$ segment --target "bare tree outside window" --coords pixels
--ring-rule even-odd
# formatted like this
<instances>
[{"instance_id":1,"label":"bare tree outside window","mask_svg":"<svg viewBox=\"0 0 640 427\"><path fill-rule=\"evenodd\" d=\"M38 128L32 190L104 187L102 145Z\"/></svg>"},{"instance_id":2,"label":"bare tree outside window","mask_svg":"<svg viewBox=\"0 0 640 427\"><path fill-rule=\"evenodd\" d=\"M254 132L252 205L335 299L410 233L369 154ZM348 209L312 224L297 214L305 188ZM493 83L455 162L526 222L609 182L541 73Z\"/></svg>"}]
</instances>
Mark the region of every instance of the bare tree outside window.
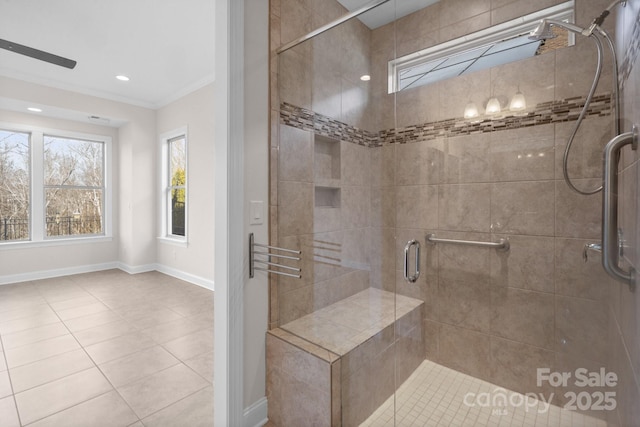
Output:
<instances>
[{"instance_id":1,"label":"bare tree outside window","mask_svg":"<svg viewBox=\"0 0 640 427\"><path fill-rule=\"evenodd\" d=\"M71 139L44 135L44 170L45 194L46 236L93 235L104 233L104 220L103 216L104 206L104 143L100 142Z\"/></svg>"},{"instance_id":2,"label":"bare tree outside window","mask_svg":"<svg viewBox=\"0 0 640 427\"><path fill-rule=\"evenodd\" d=\"M30 134L24 133L0 130L0 241L28 240L30 236L29 225L30 199Z\"/></svg>"},{"instance_id":3,"label":"bare tree outside window","mask_svg":"<svg viewBox=\"0 0 640 427\"><path fill-rule=\"evenodd\" d=\"M169 140L168 144L169 154L169 174L168 201L169 213L168 218L170 222L168 225L168 234L176 236L185 236L186 222L186 140L184 136Z\"/></svg>"}]
</instances>

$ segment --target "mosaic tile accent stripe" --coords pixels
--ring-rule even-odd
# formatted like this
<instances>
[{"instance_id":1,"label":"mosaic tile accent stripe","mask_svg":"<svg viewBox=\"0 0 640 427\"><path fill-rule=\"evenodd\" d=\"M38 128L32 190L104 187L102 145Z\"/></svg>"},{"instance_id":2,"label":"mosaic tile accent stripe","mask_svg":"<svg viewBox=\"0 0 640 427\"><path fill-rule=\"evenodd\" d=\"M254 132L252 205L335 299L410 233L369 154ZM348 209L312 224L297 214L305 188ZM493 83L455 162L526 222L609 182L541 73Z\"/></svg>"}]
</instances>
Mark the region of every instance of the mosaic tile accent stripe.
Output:
<instances>
[{"instance_id":1,"label":"mosaic tile accent stripe","mask_svg":"<svg viewBox=\"0 0 640 427\"><path fill-rule=\"evenodd\" d=\"M359 145L370 147L376 145L379 138L378 134L354 127L324 115L287 103L281 103L280 116L281 123L304 130L311 131L319 135L341 140Z\"/></svg>"},{"instance_id":2,"label":"mosaic tile accent stripe","mask_svg":"<svg viewBox=\"0 0 640 427\"><path fill-rule=\"evenodd\" d=\"M622 89L631 74L633 66L636 62L640 53L640 13L637 14L631 33L631 41L625 52L619 73L619 80L620 86Z\"/></svg>"},{"instance_id":3,"label":"mosaic tile accent stripe","mask_svg":"<svg viewBox=\"0 0 640 427\"><path fill-rule=\"evenodd\" d=\"M328 137L345 141L368 147L376 147L388 144L400 144L465 135L500 131L553 123L572 121L577 119L585 103L585 97L575 97L557 101L552 101L538 104L534 110L523 115L510 115L488 118L484 118L474 121L458 118L409 126L407 127L385 130L375 133L360 129L315 112L286 103L281 104L280 118L281 123ZM611 94L604 94L593 97L587 116L606 116L611 114Z\"/></svg>"}]
</instances>

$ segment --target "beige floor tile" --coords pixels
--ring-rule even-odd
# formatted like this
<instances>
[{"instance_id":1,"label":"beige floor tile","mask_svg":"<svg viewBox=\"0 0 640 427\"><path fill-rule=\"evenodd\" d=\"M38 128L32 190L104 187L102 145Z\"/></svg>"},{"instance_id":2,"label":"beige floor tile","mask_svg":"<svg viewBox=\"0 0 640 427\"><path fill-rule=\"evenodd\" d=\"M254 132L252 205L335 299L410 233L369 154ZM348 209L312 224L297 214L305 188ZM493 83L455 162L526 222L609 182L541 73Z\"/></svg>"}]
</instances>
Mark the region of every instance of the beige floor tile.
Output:
<instances>
[{"instance_id":1,"label":"beige floor tile","mask_svg":"<svg viewBox=\"0 0 640 427\"><path fill-rule=\"evenodd\" d=\"M46 314L55 314L51 307L45 303L45 304L30 305L30 306L12 310L0 312L0 323L2 323L10 321L29 317L40 316Z\"/></svg>"},{"instance_id":2,"label":"beige floor tile","mask_svg":"<svg viewBox=\"0 0 640 427\"><path fill-rule=\"evenodd\" d=\"M168 302L168 307L172 310L184 316L193 316L203 312L213 310L213 302L205 300L199 300L197 301L190 301L183 304L177 304Z\"/></svg>"},{"instance_id":3,"label":"beige floor tile","mask_svg":"<svg viewBox=\"0 0 640 427\"><path fill-rule=\"evenodd\" d=\"M163 346L179 359L183 361L205 353L213 351L213 342L214 338L212 329L205 329L168 342L163 345Z\"/></svg>"},{"instance_id":4,"label":"beige floor tile","mask_svg":"<svg viewBox=\"0 0 640 427\"><path fill-rule=\"evenodd\" d=\"M29 389L64 377L71 374L76 373L94 367L94 364L83 349L78 349L31 363L14 368L10 370L10 374L15 394Z\"/></svg>"},{"instance_id":5,"label":"beige floor tile","mask_svg":"<svg viewBox=\"0 0 640 427\"><path fill-rule=\"evenodd\" d=\"M184 363L199 374L205 379L210 382L213 382L214 372L213 373L214 357L214 352L209 352L184 361Z\"/></svg>"},{"instance_id":6,"label":"beige floor tile","mask_svg":"<svg viewBox=\"0 0 640 427\"><path fill-rule=\"evenodd\" d=\"M13 393L10 380L9 377L8 371L4 371L0 372L0 399L5 398L3 397L11 396Z\"/></svg>"},{"instance_id":7,"label":"beige floor tile","mask_svg":"<svg viewBox=\"0 0 640 427\"><path fill-rule=\"evenodd\" d=\"M68 334L70 332L63 323L58 321L47 325L26 330L9 334L3 334L2 339L5 349L9 349L14 348L44 340L57 337Z\"/></svg>"},{"instance_id":8,"label":"beige floor tile","mask_svg":"<svg viewBox=\"0 0 640 427\"><path fill-rule=\"evenodd\" d=\"M61 336L41 341L12 349L7 349L5 353L6 358L9 369L35 362L40 360L80 348L80 346L71 334Z\"/></svg>"},{"instance_id":9,"label":"beige floor tile","mask_svg":"<svg viewBox=\"0 0 640 427\"><path fill-rule=\"evenodd\" d=\"M9 396L0 400L0 425L3 427L20 427L20 424L13 396Z\"/></svg>"},{"instance_id":10,"label":"beige floor tile","mask_svg":"<svg viewBox=\"0 0 640 427\"><path fill-rule=\"evenodd\" d=\"M105 305L99 302L94 303L70 308L62 310L58 310L57 313L61 320L68 320L110 310Z\"/></svg>"},{"instance_id":11,"label":"beige floor tile","mask_svg":"<svg viewBox=\"0 0 640 427\"><path fill-rule=\"evenodd\" d=\"M14 332L17 332L57 322L60 320L53 311L49 310L37 315L1 322L0 323L0 334L10 334Z\"/></svg>"},{"instance_id":12,"label":"beige floor tile","mask_svg":"<svg viewBox=\"0 0 640 427\"><path fill-rule=\"evenodd\" d=\"M183 364L179 364L148 377L142 379L123 387L118 390L123 397L141 419L148 416L174 403L207 386L209 383Z\"/></svg>"},{"instance_id":13,"label":"beige floor tile","mask_svg":"<svg viewBox=\"0 0 640 427\"><path fill-rule=\"evenodd\" d=\"M30 427L114 427L120 426L124 427L136 422L138 418L116 391L111 391L48 417L29 426Z\"/></svg>"},{"instance_id":14,"label":"beige floor tile","mask_svg":"<svg viewBox=\"0 0 640 427\"><path fill-rule=\"evenodd\" d=\"M164 308L161 308L149 313L140 316L134 317L125 317L126 319L131 325L140 330L148 328L167 322L179 319L183 317L183 316L168 309Z\"/></svg>"},{"instance_id":15,"label":"beige floor tile","mask_svg":"<svg viewBox=\"0 0 640 427\"><path fill-rule=\"evenodd\" d=\"M73 334L82 346L88 346L136 331L124 319L119 321L113 322L76 332Z\"/></svg>"},{"instance_id":16,"label":"beige floor tile","mask_svg":"<svg viewBox=\"0 0 640 427\"><path fill-rule=\"evenodd\" d=\"M17 427L24 425L43 427L102 426L145 427L132 408L146 416L152 425L212 425L212 391L211 382L213 359L213 314L211 303L213 293L160 274L131 275L116 270L0 286L0 427ZM176 355L182 356L188 365L179 362ZM135 402L135 407L124 400Z\"/></svg>"},{"instance_id":17,"label":"beige floor tile","mask_svg":"<svg viewBox=\"0 0 640 427\"><path fill-rule=\"evenodd\" d=\"M99 365L137 352L143 349L156 345L156 343L148 337L140 332L136 332L105 341L84 348L97 365Z\"/></svg>"},{"instance_id":18,"label":"beige floor tile","mask_svg":"<svg viewBox=\"0 0 640 427\"><path fill-rule=\"evenodd\" d=\"M199 426L213 426L213 387L207 387L167 407L149 416L143 420L144 425L148 427Z\"/></svg>"},{"instance_id":19,"label":"beige floor tile","mask_svg":"<svg viewBox=\"0 0 640 427\"><path fill-rule=\"evenodd\" d=\"M63 301L51 303L50 307L56 311L60 311L65 310L72 308L83 306L99 302L94 296L90 295L84 296Z\"/></svg>"},{"instance_id":20,"label":"beige floor tile","mask_svg":"<svg viewBox=\"0 0 640 427\"><path fill-rule=\"evenodd\" d=\"M156 311L163 309L162 305L156 303L155 299L150 300L149 296L145 296L141 295L139 299L133 299L127 304L113 309L113 311L121 316L125 319L129 319L143 317L152 314Z\"/></svg>"},{"instance_id":21,"label":"beige floor tile","mask_svg":"<svg viewBox=\"0 0 640 427\"><path fill-rule=\"evenodd\" d=\"M41 292L46 300L50 303L60 302L90 296L90 294L82 289L74 286L75 287L66 287L62 289L48 289L44 292L41 287Z\"/></svg>"},{"instance_id":22,"label":"beige floor tile","mask_svg":"<svg viewBox=\"0 0 640 427\"><path fill-rule=\"evenodd\" d=\"M9 311L13 311L23 309L29 309L30 307L47 304L46 300L43 299L40 295L26 296L18 296L4 295L0 297L0 314Z\"/></svg>"},{"instance_id":23,"label":"beige floor tile","mask_svg":"<svg viewBox=\"0 0 640 427\"><path fill-rule=\"evenodd\" d=\"M214 324L214 312L215 311L211 310L210 311L206 311L198 314L194 316L190 316L189 318L194 320L201 321L209 323L212 328L213 328Z\"/></svg>"},{"instance_id":24,"label":"beige floor tile","mask_svg":"<svg viewBox=\"0 0 640 427\"><path fill-rule=\"evenodd\" d=\"M138 380L177 364L180 362L168 352L160 346L155 346L138 352L128 356L100 365L100 368L109 381L117 388Z\"/></svg>"},{"instance_id":25,"label":"beige floor tile","mask_svg":"<svg viewBox=\"0 0 640 427\"><path fill-rule=\"evenodd\" d=\"M112 387L97 368L92 368L14 395L22 424L28 424L53 414L110 391Z\"/></svg>"},{"instance_id":26,"label":"beige floor tile","mask_svg":"<svg viewBox=\"0 0 640 427\"><path fill-rule=\"evenodd\" d=\"M68 320L64 322L65 324L71 332L76 332L113 322L123 320L122 317L111 311L105 311L97 313Z\"/></svg>"},{"instance_id":27,"label":"beige floor tile","mask_svg":"<svg viewBox=\"0 0 640 427\"><path fill-rule=\"evenodd\" d=\"M181 318L149 328L142 331L155 341L161 344L212 326L206 322L199 320L195 320L191 318Z\"/></svg>"}]
</instances>

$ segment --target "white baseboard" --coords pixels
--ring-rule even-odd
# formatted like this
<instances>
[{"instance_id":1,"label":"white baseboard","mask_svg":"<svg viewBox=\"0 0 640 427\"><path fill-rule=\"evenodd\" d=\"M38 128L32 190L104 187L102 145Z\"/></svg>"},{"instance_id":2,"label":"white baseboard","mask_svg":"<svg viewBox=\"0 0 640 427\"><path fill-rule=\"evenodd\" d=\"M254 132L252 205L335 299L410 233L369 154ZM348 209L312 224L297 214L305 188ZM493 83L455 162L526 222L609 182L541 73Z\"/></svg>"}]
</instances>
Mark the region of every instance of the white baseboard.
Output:
<instances>
[{"instance_id":1,"label":"white baseboard","mask_svg":"<svg viewBox=\"0 0 640 427\"><path fill-rule=\"evenodd\" d=\"M243 415L243 427L260 427L264 425L268 422L267 400L266 396L262 398L245 409Z\"/></svg>"},{"instance_id":2,"label":"white baseboard","mask_svg":"<svg viewBox=\"0 0 640 427\"><path fill-rule=\"evenodd\" d=\"M154 269L162 273L188 282L202 287L212 291L214 290L214 281L189 273L184 272L180 270L160 264L156 264Z\"/></svg>"},{"instance_id":3,"label":"white baseboard","mask_svg":"<svg viewBox=\"0 0 640 427\"><path fill-rule=\"evenodd\" d=\"M119 268L119 263L115 262L106 263L89 265L77 266L58 269L38 271L34 272L16 274L10 275L0 276L0 285L36 280L52 278L85 273L100 271Z\"/></svg>"},{"instance_id":4,"label":"white baseboard","mask_svg":"<svg viewBox=\"0 0 640 427\"><path fill-rule=\"evenodd\" d=\"M17 274L12 275L0 276L0 285L3 285L28 281L45 279L112 269L119 269L130 274L136 274L153 271L157 271L185 281L205 288L209 290L214 290L214 282L210 280L166 266L159 264L149 264L136 266L132 266L119 262L110 262L101 264L87 265L56 269Z\"/></svg>"},{"instance_id":5,"label":"white baseboard","mask_svg":"<svg viewBox=\"0 0 640 427\"><path fill-rule=\"evenodd\" d=\"M156 270L156 264L149 264L143 265L133 266L120 262L117 263L117 268L130 274L136 274L154 271Z\"/></svg>"}]
</instances>

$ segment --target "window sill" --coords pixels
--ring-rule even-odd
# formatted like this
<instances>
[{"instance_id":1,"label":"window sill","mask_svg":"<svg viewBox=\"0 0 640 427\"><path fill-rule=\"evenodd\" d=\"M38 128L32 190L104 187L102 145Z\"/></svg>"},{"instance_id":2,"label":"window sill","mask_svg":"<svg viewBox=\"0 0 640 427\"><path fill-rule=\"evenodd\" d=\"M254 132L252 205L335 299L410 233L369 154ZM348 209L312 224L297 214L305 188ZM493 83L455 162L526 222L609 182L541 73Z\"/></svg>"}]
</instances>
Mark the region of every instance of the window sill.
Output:
<instances>
[{"instance_id":1,"label":"window sill","mask_svg":"<svg viewBox=\"0 0 640 427\"><path fill-rule=\"evenodd\" d=\"M0 250L22 249L26 249L55 246L60 246L78 244L89 244L106 242L110 242L114 239L110 236L92 236L90 237L62 238L51 239L40 241L7 241L0 244Z\"/></svg>"},{"instance_id":2,"label":"window sill","mask_svg":"<svg viewBox=\"0 0 640 427\"><path fill-rule=\"evenodd\" d=\"M185 239L180 239L168 237L159 237L157 238L159 242L172 245L186 248L187 246L188 248L188 241Z\"/></svg>"}]
</instances>

